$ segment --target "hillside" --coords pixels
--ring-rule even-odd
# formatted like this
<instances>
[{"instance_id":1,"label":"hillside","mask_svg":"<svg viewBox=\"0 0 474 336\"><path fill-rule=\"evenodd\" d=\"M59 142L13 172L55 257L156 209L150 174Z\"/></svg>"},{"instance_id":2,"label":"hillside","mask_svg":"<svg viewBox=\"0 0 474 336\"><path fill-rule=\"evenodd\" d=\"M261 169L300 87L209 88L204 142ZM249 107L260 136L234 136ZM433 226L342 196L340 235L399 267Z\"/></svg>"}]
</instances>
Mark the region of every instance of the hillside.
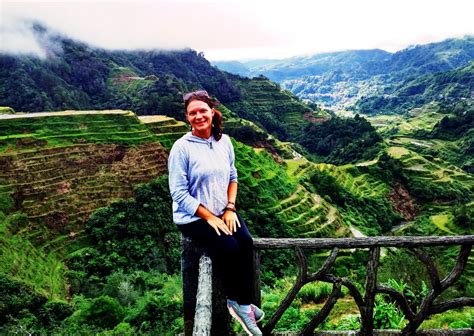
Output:
<instances>
[{"instance_id":1,"label":"hillside","mask_svg":"<svg viewBox=\"0 0 474 336\"><path fill-rule=\"evenodd\" d=\"M21 212L26 214L29 225L22 229L27 230L32 226L44 228L44 232L37 237L40 242L45 242L50 238L50 234L74 235L82 230L82 226L90 213L96 208L110 204L115 199L127 198L131 196L135 184L148 181L166 172L166 153L155 137L136 117L133 113L125 111L100 111L80 112L68 112L7 115L0 116L0 165L2 169L0 180L3 212Z\"/></svg>"},{"instance_id":2,"label":"hillside","mask_svg":"<svg viewBox=\"0 0 474 336\"><path fill-rule=\"evenodd\" d=\"M191 50L170 52L158 51L108 51L91 47L83 43L50 32L40 26L35 26L35 32L39 37L38 42L48 46L55 45L48 57L43 59L32 56L20 56L0 55L0 106L5 106L17 111L33 112L40 110L54 111L68 109L119 109L132 110L139 115L154 115L161 114L183 121L182 96L184 92L198 88L206 89L221 102L228 118L241 118L249 120L278 139L302 144L309 152L314 154L314 149L303 140L309 124L327 121L331 115L314 104L305 104L289 91L283 91L280 86L263 77L249 79L223 72L214 67L200 54ZM354 155L348 162L366 159L358 155ZM348 141L337 141L343 144L341 150L348 146ZM372 157L377 153L376 148L371 148Z\"/></svg>"},{"instance_id":3,"label":"hillside","mask_svg":"<svg viewBox=\"0 0 474 336\"><path fill-rule=\"evenodd\" d=\"M385 86L413 79L420 76L453 70L468 65L474 58L474 39L471 35L460 39L450 39L440 42L413 46L394 53L390 53L380 50L354 50L331 53L326 53L303 57L297 57L281 60L263 60L256 62L242 62L240 68L233 63L231 67L226 63L214 63L223 70L251 76L263 75L281 84L285 88L303 99L307 99L329 108L336 109L346 108L353 105L357 100L365 96L375 96L384 92ZM241 70L242 66L247 68L246 72Z\"/></svg>"},{"instance_id":4,"label":"hillside","mask_svg":"<svg viewBox=\"0 0 474 336\"><path fill-rule=\"evenodd\" d=\"M472 92L474 89L474 61L471 61L467 66L451 71L425 75L420 77L404 81L398 84L385 87L384 93L377 96L371 96L362 98L355 104L354 109L366 114L402 114L414 108L420 107L431 102L440 102L445 110L463 100L470 101L469 107L472 103ZM472 107L467 108L472 111Z\"/></svg>"},{"instance_id":5,"label":"hillside","mask_svg":"<svg viewBox=\"0 0 474 336\"><path fill-rule=\"evenodd\" d=\"M336 101L353 102L363 92L384 92L382 97L404 101L402 113L360 115L347 110L337 114L304 101L263 75L251 79L219 71L196 51L108 51L94 48L59 35L49 34L52 48L47 59L0 55L0 287L0 334L33 333L59 335L94 335L175 334L182 331L179 233L172 221L166 166L167 154L175 140L190 130L182 109L181 93L203 87L218 98L224 118L224 132L232 135L239 175L238 209L255 237L334 237L388 235L451 235L472 233L474 220L473 133L472 97L466 94L472 84L472 63L456 68L470 56L461 50L474 42L469 38L410 48L394 55L379 50L332 53L313 58L313 70L321 72L317 86ZM264 251L260 267L265 309L271 312L284 297L296 272L293 251ZM387 249L382 252L380 282L396 281L415 297L424 292L429 279L409 253ZM295 329L331 292L317 283L305 291L282 321L281 330ZM366 251L342 251L333 268L335 274L351 278L358 286L365 281ZM466 272L446 298L473 296L474 256L470 257ZM325 328L339 329L341 321L357 320L347 314L354 311L353 299L345 292L341 302ZM459 326L472 322L472 308L432 318L433 327L452 328L443 318L454 318ZM433 259L442 274L449 270L455 257L454 249L434 250ZM316 267L328 256L324 250L307 254ZM280 61L250 63L256 67L285 67ZM396 316L400 314L390 303L380 299L380 306ZM297 74L311 58L289 65ZM355 83L365 90L352 91L350 98L343 89L354 90ZM36 34L45 34L45 27L35 26Z\"/></svg>"},{"instance_id":6,"label":"hillside","mask_svg":"<svg viewBox=\"0 0 474 336\"><path fill-rule=\"evenodd\" d=\"M39 44L48 51L48 57L44 59L33 56L16 56L0 54L0 106L8 106L17 111L31 112L44 111L56 111L68 109L86 110L119 108L133 111L139 115L164 114L182 120L182 93L196 89L205 89L225 104L252 103L242 97L252 93L244 90L252 90L252 85L243 88L237 84L238 77L223 72L214 67L200 54L192 50L172 51L111 51L95 48L53 32L42 26L34 25L33 30ZM289 99L288 93L284 94L276 90L272 95L278 99ZM297 110L301 104L293 98L287 106L295 105ZM256 111L261 107L255 106Z\"/></svg>"}]
</instances>

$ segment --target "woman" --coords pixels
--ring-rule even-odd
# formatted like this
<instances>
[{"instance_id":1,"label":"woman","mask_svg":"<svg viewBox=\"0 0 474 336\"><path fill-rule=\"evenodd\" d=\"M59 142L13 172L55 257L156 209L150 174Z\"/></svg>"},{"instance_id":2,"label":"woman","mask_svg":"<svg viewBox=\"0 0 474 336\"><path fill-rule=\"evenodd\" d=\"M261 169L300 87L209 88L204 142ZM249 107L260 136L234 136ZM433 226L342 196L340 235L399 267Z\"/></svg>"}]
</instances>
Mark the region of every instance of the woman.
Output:
<instances>
[{"instance_id":1,"label":"woman","mask_svg":"<svg viewBox=\"0 0 474 336\"><path fill-rule=\"evenodd\" d=\"M227 305L230 313L242 326L249 335L262 335L256 323L264 317L264 312L251 303L251 298L253 277L252 256L253 242L245 223L237 213L235 205L237 193L237 173L234 163L234 150L229 137L222 134L222 114L215 108L219 103L210 97L206 91L200 90L188 93L183 96L187 120L191 126L191 131L176 141L171 150L168 162L170 192L173 200L173 219L183 235L208 246L213 258L217 271L222 273L227 297Z\"/></svg>"}]
</instances>

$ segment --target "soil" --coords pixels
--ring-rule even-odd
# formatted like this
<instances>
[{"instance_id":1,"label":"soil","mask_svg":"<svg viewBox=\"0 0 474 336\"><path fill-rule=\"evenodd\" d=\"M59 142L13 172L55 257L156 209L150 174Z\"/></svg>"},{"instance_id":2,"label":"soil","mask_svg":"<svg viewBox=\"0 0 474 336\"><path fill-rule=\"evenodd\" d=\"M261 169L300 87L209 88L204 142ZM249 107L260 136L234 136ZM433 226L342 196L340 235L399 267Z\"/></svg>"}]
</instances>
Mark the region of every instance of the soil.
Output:
<instances>
[{"instance_id":1,"label":"soil","mask_svg":"<svg viewBox=\"0 0 474 336\"><path fill-rule=\"evenodd\" d=\"M390 192L389 198L393 205L395 211L401 215L406 221L410 221L414 219L414 217L419 213L419 208L417 204L415 199L411 196L406 188L401 184L397 183L392 189L391 194Z\"/></svg>"}]
</instances>

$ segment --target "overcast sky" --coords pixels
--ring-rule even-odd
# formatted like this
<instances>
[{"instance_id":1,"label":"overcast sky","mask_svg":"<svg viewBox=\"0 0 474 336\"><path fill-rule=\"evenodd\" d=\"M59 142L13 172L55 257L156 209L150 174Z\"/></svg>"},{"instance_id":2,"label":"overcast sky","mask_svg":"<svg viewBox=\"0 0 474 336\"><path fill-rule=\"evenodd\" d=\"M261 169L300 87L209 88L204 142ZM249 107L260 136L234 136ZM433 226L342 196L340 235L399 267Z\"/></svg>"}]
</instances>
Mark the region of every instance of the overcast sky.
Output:
<instances>
[{"instance_id":1,"label":"overcast sky","mask_svg":"<svg viewBox=\"0 0 474 336\"><path fill-rule=\"evenodd\" d=\"M267 58L280 58L337 50L378 48L390 51L400 50L410 45L440 41L446 38L474 34L474 0L468 0L306 0L290 0L286 1L272 0L187 0L87 1L42 1L0 0L0 51L5 52L36 52L41 54L41 49L25 25L23 19L35 19L60 32L93 45L110 49L178 49L187 47L204 52L207 59L216 60Z\"/></svg>"}]
</instances>

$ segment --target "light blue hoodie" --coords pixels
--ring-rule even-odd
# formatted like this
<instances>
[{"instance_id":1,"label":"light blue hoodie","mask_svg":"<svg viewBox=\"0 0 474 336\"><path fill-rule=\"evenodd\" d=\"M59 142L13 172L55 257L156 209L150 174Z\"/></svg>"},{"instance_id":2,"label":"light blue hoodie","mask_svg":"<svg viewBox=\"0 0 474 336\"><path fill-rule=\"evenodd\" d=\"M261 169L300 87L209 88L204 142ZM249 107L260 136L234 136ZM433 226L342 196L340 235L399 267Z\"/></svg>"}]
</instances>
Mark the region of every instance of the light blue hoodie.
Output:
<instances>
[{"instance_id":1,"label":"light blue hoodie","mask_svg":"<svg viewBox=\"0 0 474 336\"><path fill-rule=\"evenodd\" d=\"M177 225L186 224L201 219L195 213L200 204L217 216L221 216L228 201L227 191L230 182L237 182L237 173L234 163L235 157L232 143L226 134L217 142L212 135L208 140L195 136L190 131L174 143L168 159L169 181L170 190L173 201L173 220Z\"/></svg>"}]
</instances>

